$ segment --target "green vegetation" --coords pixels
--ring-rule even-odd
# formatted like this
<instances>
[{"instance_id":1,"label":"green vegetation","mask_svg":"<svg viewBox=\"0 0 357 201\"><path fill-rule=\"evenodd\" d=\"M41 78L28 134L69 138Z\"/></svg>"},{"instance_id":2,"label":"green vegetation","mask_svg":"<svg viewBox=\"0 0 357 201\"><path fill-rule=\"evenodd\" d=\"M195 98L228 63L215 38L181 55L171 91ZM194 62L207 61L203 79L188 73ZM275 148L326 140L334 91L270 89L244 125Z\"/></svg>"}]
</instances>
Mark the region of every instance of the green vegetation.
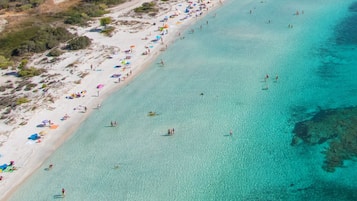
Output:
<instances>
[{"instance_id":1,"label":"green vegetation","mask_svg":"<svg viewBox=\"0 0 357 201\"><path fill-rule=\"evenodd\" d=\"M24 103L30 102L30 100L29 100L25 97L19 97L21 98L17 98L16 101L16 105L20 105Z\"/></svg>"},{"instance_id":2,"label":"green vegetation","mask_svg":"<svg viewBox=\"0 0 357 201\"><path fill-rule=\"evenodd\" d=\"M104 17L106 18L101 18L100 21L100 25L105 27L112 22L112 18L110 17Z\"/></svg>"},{"instance_id":3,"label":"green vegetation","mask_svg":"<svg viewBox=\"0 0 357 201\"><path fill-rule=\"evenodd\" d=\"M39 15L29 15L29 16L7 28L4 32L0 33L0 42L1 46L0 51L0 69L5 69L13 65L13 61L32 55L34 53L40 53L46 51L55 47L62 43L74 38L75 36L62 27L56 27L57 25L62 23L76 25L86 25L88 21L95 17L100 17L107 13L107 8L111 6L117 5L125 2L127 0L82 0L77 4L58 13L52 12ZM46 0L0 0L0 9L3 13L7 11L18 12L29 11L26 13L33 13L37 11L33 8L39 7ZM73 41L68 45L69 49L74 50L83 48L90 44L89 40L80 38ZM50 51L49 56L58 56L63 53L57 49ZM115 30L112 26L103 31L104 34L109 35ZM111 23L111 18L103 18L102 22L106 25ZM56 26L51 26L51 24L56 22Z\"/></svg>"},{"instance_id":4,"label":"green vegetation","mask_svg":"<svg viewBox=\"0 0 357 201\"><path fill-rule=\"evenodd\" d=\"M101 34L102 33L107 36L112 36L112 34L115 29L115 28L111 26L107 26L105 29L101 30Z\"/></svg>"},{"instance_id":5,"label":"green vegetation","mask_svg":"<svg viewBox=\"0 0 357 201\"><path fill-rule=\"evenodd\" d=\"M27 68L25 67L23 68L22 68L18 71L18 75L21 77L26 78L32 77L40 75L44 72L46 71L43 69L38 69L34 67Z\"/></svg>"},{"instance_id":6,"label":"green vegetation","mask_svg":"<svg viewBox=\"0 0 357 201\"><path fill-rule=\"evenodd\" d=\"M107 13L106 8L108 8L104 5L100 4L98 4L83 3L79 6L74 7L62 14L61 15L65 16L65 18L64 23L74 25L80 25L85 26L89 20L93 17L99 17Z\"/></svg>"},{"instance_id":7,"label":"green vegetation","mask_svg":"<svg viewBox=\"0 0 357 201\"><path fill-rule=\"evenodd\" d=\"M40 4L44 2L44 0L0 0L0 9L6 9L10 11L24 11L21 9L26 9L38 7Z\"/></svg>"},{"instance_id":8,"label":"green vegetation","mask_svg":"<svg viewBox=\"0 0 357 201\"><path fill-rule=\"evenodd\" d=\"M104 4L109 5L111 6L120 4L125 2L125 0L83 0L84 2L91 3Z\"/></svg>"},{"instance_id":9,"label":"green vegetation","mask_svg":"<svg viewBox=\"0 0 357 201\"><path fill-rule=\"evenodd\" d=\"M28 28L12 33L8 33L0 39L0 44L2 44L2 48L0 50L0 55L5 56L3 57L9 58L12 56L24 56L28 54L42 52L52 48L58 45L62 42L64 42L72 38L75 36L62 27L58 27L42 26L38 27L37 25L32 27Z\"/></svg>"},{"instance_id":10,"label":"green vegetation","mask_svg":"<svg viewBox=\"0 0 357 201\"><path fill-rule=\"evenodd\" d=\"M35 33L35 35L34 35L25 42L21 43L19 46L12 50L11 56L23 56L28 53L37 53L45 51L53 48L61 43L66 41L73 37L73 34L72 34L62 27L57 27L55 28L47 26L48 27L38 27L38 29Z\"/></svg>"},{"instance_id":11,"label":"green vegetation","mask_svg":"<svg viewBox=\"0 0 357 201\"><path fill-rule=\"evenodd\" d=\"M0 42L1 46L0 51L0 68L5 69L13 63L9 62L20 57L29 56L34 53L38 53L43 52L57 46L61 43L69 40L75 37L75 36L62 27L49 26L54 22L59 22L61 21L68 24L84 25L93 17L99 17L106 13L108 6L116 5L125 2L125 0L85 0L80 2L80 4L69 8L61 13L30 16L19 23L14 25L1 34L0 32ZM37 7L46 1L44 0L0 0L0 9L7 11L21 11L29 9L29 12L34 12L30 9ZM49 56L57 56L62 53L56 50L50 52ZM105 32L111 33L111 29L110 29Z\"/></svg>"},{"instance_id":12,"label":"green vegetation","mask_svg":"<svg viewBox=\"0 0 357 201\"><path fill-rule=\"evenodd\" d=\"M32 88L37 86L38 85L34 83L30 83L27 85L26 86L24 90L26 91L30 91Z\"/></svg>"},{"instance_id":13,"label":"green vegetation","mask_svg":"<svg viewBox=\"0 0 357 201\"><path fill-rule=\"evenodd\" d=\"M67 49L72 50L76 50L83 49L87 47L91 44L91 40L86 36L82 36L75 38L69 41L66 47Z\"/></svg>"},{"instance_id":14,"label":"green vegetation","mask_svg":"<svg viewBox=\"0 0 357 201\"><path fill-rule=\"evenodd\" d=\"M137 13L156 14L159 10L156 6L156 3L154 2L146 2L144 3L143 3L141 7L138 7L133 10Z\"/></svg>"},{"instance_id":15,"label":"green vegetation","mask_svg":"<svg viewBox=\"0 0 357 201\"><path fill-rule=\"evenodd\" d=\"M13 62L1 55L0 56L0 69L6 69L10 66L13 65Z\"/></svg>"},{"instance_id":16,"label":"green vegetation","mask_svg":"<svg viewBox=\"0 0 357 201\"><path fill-rule=\"evenodd\" d=\"M61 55L62 53L63 55L63 50L62 52L61 50L57 48L52 50L46 55L52 57L57 57Z\"/></svg>"}]
</instances>

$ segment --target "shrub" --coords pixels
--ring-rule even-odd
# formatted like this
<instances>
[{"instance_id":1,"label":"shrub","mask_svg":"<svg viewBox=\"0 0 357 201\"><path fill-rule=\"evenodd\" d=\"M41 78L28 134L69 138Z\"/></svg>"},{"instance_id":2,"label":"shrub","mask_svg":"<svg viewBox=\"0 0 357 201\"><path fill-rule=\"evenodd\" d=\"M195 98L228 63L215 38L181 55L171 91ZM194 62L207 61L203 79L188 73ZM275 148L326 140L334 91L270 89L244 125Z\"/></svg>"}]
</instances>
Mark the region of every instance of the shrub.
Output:
<instances>
[{"instance_id":1,"label":"shrub","mask_svg":"<svg viewBox=\"0 0 357 201\"><path fill-rule=\"evenodd\" d=\"M110 17L104 17L106 18L101 18L100 21L100 25L105 27L112 22L112 18Z\"/></svg>"},{"instance_id":2,"label":"shrub","mask_svg":"<svg viewBox=\"0 0 357 201\"><path fill-rule=\"evenodd\" d=\"M46 55L48 56L57 57L61 55L62 54L64 53L59 49L57 48L52 50Z\"/></svg>"},{"instance_id":3,"label":"shrub","mask_svg":"<svg viewBox=\"0 0 357 201\"><path fill-rule=\"evenodd\" d=\"M158 12L158 8L156 8L156 6L155 2L146 2L144 3L143 3L141 7L138 7L134 9L134 12L139 13L143 13Z\"/></svg>"},{"instance_id":4,"label":"shrub","mask_svg":"<svg viewBox=\"0 0 357 201\"><path fill-rule=\"evenodd\" d=\"M26 78L31 77L37 76L42 74L42 73L46 71L43 69L38 69L34 67L29 67L31 68L26 68L20 69L20 71L18 73L19 76L22 77Z\"/></svg>"},{"instance_id":5,"label":"shrub","mask_svg":"<svg viewBox=\"0 0 357 201\"><path fill-rule=\"evenodd\" d=\"M74 35L67 31L65 28L61 27L54 28L52 27L47 26L43 27L39 27L37 31L34 32L29 34L32 37L26 38L24 38L22 43L12 50L11 55L12 56L23 56L24 54L31 53L37 53L42 52L46 50L51 49L59 44L68 40L74 36ZM8 38L11 39L12 37Z\"/></svg>"},{"instance_id":6,"label":"shrub","mask_svg":"<svg viewBox=\"0 0 357 201\"><path fill-rule=\"evenodd\" d=\"M86 25L88 20L92 17L98 17L102 16L107 13L106 8L103 4L82 3L80 6L77 6L63 14L67 16L69 16L63 21L67 24Z\"/></svg>"},{"instance_id":7,"label":"shrub","mask_svg":"<svg viewBox=\"0 0 357 201\"><path fill-rule=\"evenodd\" d=\"M82 36L75 38L69 41L67 45L67 49L72 50L76 50L83 49L87 47L91 44L91 40L86 36Z\"/></svg>"},{"instance_id":8,"label":"shrub","mask_svg":"<svg viewBox=\"0 0 357 201\"><path fill-rule=\"evenodd\" d=\"M8 59L1 55L0 56L0 69L6 69L10 66L13 65L13 62L12 62Z\"/></svg>"},{"instance_id":9,"label":"shrub","mask_svg":"<svg viewBox=\"0 0 357 201\"><path fill-rule=\"evenodd\" d=\"M26 68L27 63L28 65L28 60L27 59L23 59L23 61L22 59L18 67L19 69L23 69Z\"/></svg>"},{"instance_id":10,"label":"shrub","mask_svg":"<svg viewBox=\"0 0 357 201\"><path fill-rule=\"evenodd\" d=\"M101 30L101 34L102 33L107 36L112 36L112 32L116 29L114 27L110 26L108 27L104 28L106 29Z\"/></svg>"},{"instance_id":11,"label":"shrub","mask_svg":"<svg viewBox=\"0 0 357 201\"><path fill-rule=\"evenodd\" d=\"M27 91L29 91L34 87L38 85L34 83L30 83L27 85L26 86L24 90Z\"/></svg>"},{"instance_id":12,"label":"shrub","mask_svg":"<svg viewBox=\"0 0 357 201\"><path fill-rule=\"evenodd\" d=\"M31 101L29 100L25 97L19 97L21 98L17 98L16 103L16 105L20 105Z\"/></svg>"},{"instance_id":13,"label":"shrub","mask_svg":"<svg viewBox=\"0 0 357 201\"><path fill-rule=\"evenodd\" d=\"M32 5L30 4L25 4L21 6L20 9L21 11L25 11L31 9L32 7Z\"/></svg>"},{"instance_id":14,"label":"shrub","mask_svg":"<svg viewBox=\"0 0 357 201\"><path fill-rule=\"evenodd\" d=\"M81 25L85 26L86 24L86 20L84 19L80 13L75 13L67 17L64 21L65 24L77 25Z\"/></svg>"},{"instance_id":15,"label":"shrub","mask_svg":"<svg viewBox=\"0 0 357 201\"><path fill-rule=\"evenodd\" d=\"M114 5L126 2L123 0L82 0L85 2L89 2L87 3L93 2L98 3L102 3L110 5Z\"/></svg>"}]
</instances>

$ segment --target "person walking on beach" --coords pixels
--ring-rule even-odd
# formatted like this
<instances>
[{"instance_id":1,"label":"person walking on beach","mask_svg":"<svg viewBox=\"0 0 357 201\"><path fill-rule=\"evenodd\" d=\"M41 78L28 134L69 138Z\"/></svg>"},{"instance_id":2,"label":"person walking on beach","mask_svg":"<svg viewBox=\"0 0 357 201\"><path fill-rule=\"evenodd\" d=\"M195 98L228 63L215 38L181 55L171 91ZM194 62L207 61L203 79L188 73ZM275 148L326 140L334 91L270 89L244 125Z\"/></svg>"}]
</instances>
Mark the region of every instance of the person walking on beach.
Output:
<instances>
[{"instance_id":1,"label":"person walking on beach","mask_svg":"<svg viewBox=\"0 0 357 201\"><path fill-rule=\"evenodd\" d=\"M66 189L62 188L62 196L64 199L65 195L65 190Z\"/></svg>"},{"instance_id":2,"label":"person walking on beach","mask_svg":"<svg viewBox=\"0 0 357 201\"><path fill-rule=\"evenodd\" d=\"M233 134L232 130L230 130L230 136L234 135Z\"/></svg>"},{"instance_id":3,"label":"person walking on beach","mask_svg":"<svg viewBox=\"0 0 357 201\"><path fill-rule=\"evenodd\" d=\"M161 60L160 64L163 66L164 66L164 62L161 58Z\"/></svg>"}]
</instances>

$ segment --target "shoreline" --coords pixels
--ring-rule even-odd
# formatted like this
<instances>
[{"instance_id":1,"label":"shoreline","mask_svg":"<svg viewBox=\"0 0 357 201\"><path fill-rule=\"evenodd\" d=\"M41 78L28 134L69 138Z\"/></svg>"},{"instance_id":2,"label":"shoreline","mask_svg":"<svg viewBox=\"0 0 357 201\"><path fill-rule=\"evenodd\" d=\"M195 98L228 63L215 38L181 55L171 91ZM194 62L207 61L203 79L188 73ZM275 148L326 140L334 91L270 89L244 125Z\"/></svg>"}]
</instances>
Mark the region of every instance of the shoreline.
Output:
<instances>
[{"instance_id":1,"label":"shoreline","mask_svg":"<svg viewBox=\"0 0 357 201\"><path fill-rule=\"evenodd\" d=\"M192 16L179 23L174 23L186 15L183 11L175 19L170 19L166 22L169 26L170 33L163 37L166 42L153 44L149 55L142 55L149 41L141 38L148 37L152 38L156 35L154 31L158 25L150 24L148 29L141 30L117 31L110 37L103 36L99 33L93 33L88 31L89 29L99 27L95 24L84 28L78 28L77 32L92 38L94 43L88 49L67 53L62 57L63 61L53 65L43 65L56 73L64 74L62 69L55 66L65 66L66 62L73 62L68 60L73 59L73 54L79 57L73 63L81 60L78 65L79 71L87 72L89 75L82 79L80 84L74 85L69 84L53 92L63 94L49 106L45 109L40 109L27 115L30 117L27 124L11 130L7 140L0 146L0 165L11 161L15 161L15 166L19 169L11 173L0 173L4 178L1 182L0 190L2 193L0 200L7 200L30 175L44 164L47 159L68 139L74 134L81 124L90 115L95 111L97 105L102 103L105 100L114 92L119 90L131 82L144 71L159 57L166 47L178 40L178 34L185 31L198 20L221 6L222 2L217 0L208 4L209 9L204 11L199 17ZM132 57L130 66L124 70L119 71L123 75L128 74L124 81L117 83L115 79L108 77L114 73L118 73L119 69L113 68L109 70L107 66L114 65L120 61L124 54ZM110 13L104 16L112 16L119 15L118 20L132 9L141 5L140 0L133 0L112 8ZM153 18L145 20L159 24L161 19L166 15L173 12L173 8L183 4L188 5L187 1L182 1L169 4L170 9ZM41 143L28 144L27 136L32 133L38 132L45 129L49 132L41 139ZM104 56L107 54L105 44L113 44L114 41L119 46L113 45L112 47L120 47L120 52L111 56L110 60ZM56 129L42 128L35 127L44 119L48 119L60 126ZM67 94L74 93L82 90L86 90L85 97L77 98L70 100L64 98ZM135 45L135 51L129 55L125 54L121 48L125 47L129 48L131 44ZM105 85L99 93L95 86L100 83ZM69 114L70 118L62 121L59 119L65 114ZM89 110L84 112L79 109L76 109L80 106L85 106ZM92 70L88 67L94 64L96 70ZM102 49L101 55L98 56L96 49L98 50ZM123 34L128 37L123 37L117 38ZM135 33L130 33L130 31L138 31ZM76 77L71 79L76 82ZM33 62L37 63L35 58Z\"/></svg>"}]
</instances>

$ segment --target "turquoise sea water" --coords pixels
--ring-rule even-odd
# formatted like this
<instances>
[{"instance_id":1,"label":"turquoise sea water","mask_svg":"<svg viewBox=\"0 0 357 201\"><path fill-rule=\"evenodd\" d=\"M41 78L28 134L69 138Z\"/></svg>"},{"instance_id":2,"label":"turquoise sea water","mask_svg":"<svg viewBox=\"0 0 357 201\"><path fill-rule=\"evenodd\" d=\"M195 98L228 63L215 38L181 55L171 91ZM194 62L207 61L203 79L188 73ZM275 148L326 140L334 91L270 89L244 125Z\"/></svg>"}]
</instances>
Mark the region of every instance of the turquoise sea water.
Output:
<instances>
[{"instance_id":1,"label":"turquoise sea water","mask_svg":"<svg viewBox=\"0 0 357 201\"><path fill-rule=\"evenodd\" d=\"M185 39L177 41L152 64L148 69L127 86L121 89L104 102L101 109L93 113L70 139L51 156L45 164L14 193L10 200L60 200L60 190L65 187L67 194L64 200L156 200L353 200L357 199L357 183L355 179L357 163L347 162L344 168L339 168L333 173L327 173L321 168L324 158L321 152L325 145L309 147L304 145L291 147L292 131L295 123L308 118L321 109L355 106L357 99L357 83L354 78L357 73L356 3L352 1L325 0L307 1L247 1L227 1L224 6L193 25L194 33L185 33ZM106 126L114 119L120 123L116 128ZM51 171L44 171L50 162L56 165ZM175 135L167 136L168 128L175 128ZM157 64L161 58L165 60L165 68ZM150 111L157 112L158 116L148 117ZM274 82L275 75L279 76L278 82ZM265 74L271 76L264 82ZM300 15L293 15L298 10ZM290 23L294 28L287 28ZM229 135L231 129L234 135Z\"/></svg>"}]
</instances>

